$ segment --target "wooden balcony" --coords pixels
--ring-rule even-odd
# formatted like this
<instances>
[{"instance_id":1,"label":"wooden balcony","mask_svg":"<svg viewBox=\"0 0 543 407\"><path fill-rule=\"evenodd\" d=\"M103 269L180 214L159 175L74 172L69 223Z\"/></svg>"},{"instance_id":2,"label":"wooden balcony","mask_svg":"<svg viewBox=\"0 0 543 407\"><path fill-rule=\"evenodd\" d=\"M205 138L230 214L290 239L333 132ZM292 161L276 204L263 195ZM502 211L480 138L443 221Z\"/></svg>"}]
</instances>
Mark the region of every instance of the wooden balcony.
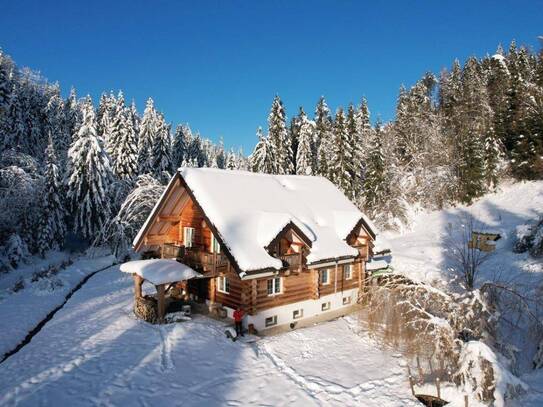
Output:
<instances>
[{"instance_id":1,"label":"wooden balcony","mask_svg":"<svg viewBox=\"0 0 543 407\"><path fill-rule=\"evenodd\" d=\"M212 275L216 272L218 268L228 266L228 258L222 253L211 253L203 248L196 246L188 248L183 246L178 246L171 244L164 244L162 248L162 258L173 258L195 269Z\"/></svg>"},{"instance_id":2,"label":"wooden balcony","mask_svg":"<svg viewBox=\"0 0 543 407\"><path fill-rule=\"evenodd\" d=\"M303 258L301 253L295 253L291 254L280 255L278 259L281 259L283 263L283 267L286 269L294 271L301 271L303 266Z\"/></svg>"}]
</instances>

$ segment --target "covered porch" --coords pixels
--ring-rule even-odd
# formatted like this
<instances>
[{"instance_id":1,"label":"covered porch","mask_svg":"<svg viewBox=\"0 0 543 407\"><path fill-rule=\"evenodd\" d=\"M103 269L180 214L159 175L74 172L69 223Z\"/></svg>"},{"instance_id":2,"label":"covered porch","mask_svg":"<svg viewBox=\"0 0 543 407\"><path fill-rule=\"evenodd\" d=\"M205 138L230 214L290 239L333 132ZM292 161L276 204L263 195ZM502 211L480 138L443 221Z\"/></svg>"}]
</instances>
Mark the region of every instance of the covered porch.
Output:
<instances>
[{"instance_id":1,"label":"covered porch","mask_svg":"<svg viewBox=\"0 0 543 407\"><path fill-rule=\"evenodd\" d=\"M182 311L184 305L192 306L188 293L189 282L193 283L192 286L198 286L198 281L205 277L188 266L173 259L148 259L127 262L120 266L120 271L133 275L134 287L134 313L140 318L152 323L164 323L167 310L173 306L173 311ZM146 281L155 287L156 293L152 295L143 295L143 285Z\"/></svg>"}]
</instances>

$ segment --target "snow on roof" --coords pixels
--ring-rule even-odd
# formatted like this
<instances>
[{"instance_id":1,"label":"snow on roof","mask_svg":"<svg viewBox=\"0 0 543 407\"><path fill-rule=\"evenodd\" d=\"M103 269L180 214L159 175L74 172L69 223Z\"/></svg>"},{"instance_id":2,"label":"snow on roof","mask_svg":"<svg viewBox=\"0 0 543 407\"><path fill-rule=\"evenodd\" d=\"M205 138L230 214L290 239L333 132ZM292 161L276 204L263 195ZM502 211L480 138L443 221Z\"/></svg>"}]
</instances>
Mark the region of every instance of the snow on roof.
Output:
<instances>
[{"instance_id":1,"label":"snow on roof","mask_svg":"<svg viewBox=\"0 0 543 407\"><path fill-rule=\"evenodd\" d=\"M120 270L125 273L136 274L155 285L163 284L186 280L200 276L202 275L186 265L170 259L150 259L148 260L143 260L131 261L124 263L120 266Z\"/></svg>"},{"instance_id":2,"label":"snow on roof","mask_svg":"<svg viewBox=\"0 0 543 407\"><path fill-rule=\"evenodd\" d=\"M373 250L374 253L387 253L391 252L391 247L388 241L383 237L379 235L374 241L374 245Z\"/></svg>"},{"instance_id":3,"label":"snow on roof","mask_svg":"<svg viewBox=\"0 0 543 407\"><path fill-rule=\"evenodd\" d=\"M388 268L389 267L389 263L387 261L383 260L373 260L366 263L366 270L369 271L374 271Z\"/></svg>"},{"instance_id":4,"label":"snow on roof","mask_svg":"<svg viewBox=\"0 0 543 407\"><path fill-rule=\"evenodd\" d=\"M318 261L358 255L357 250L349 246L344 240L362 218L371 225L357 207L353 204L329 181L322 177L287 175L273 175L208 168L180 168L179 172L204 212L221 236L223 242L237 262L242 272L269 268L282 269L282 262L268 253L265 248L289 222L295 224L313 244L307 259L308 263L314 263Z\"/></svg>"}]
</instances>

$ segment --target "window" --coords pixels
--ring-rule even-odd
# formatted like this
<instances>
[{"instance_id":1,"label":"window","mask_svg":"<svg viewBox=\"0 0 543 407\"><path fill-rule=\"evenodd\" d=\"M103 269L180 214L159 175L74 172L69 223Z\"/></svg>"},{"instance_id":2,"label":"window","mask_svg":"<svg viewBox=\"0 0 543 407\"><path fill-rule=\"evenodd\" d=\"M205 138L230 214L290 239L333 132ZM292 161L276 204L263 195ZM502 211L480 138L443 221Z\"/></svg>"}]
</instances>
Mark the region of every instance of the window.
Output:
<instances>
[{"instance_id":1,"label":"window","mask_svg":"<svg viewBox=\"0 0 543 407\"><path fill-rule=\"evenodd\" d=\"M329 284L330 280L329 279L329 270L327 269L323 269L325 270L321 270L320 275L320 283L323 285Z\"/></svg>"},{"instance_id":2,"label":"window","mask_svg":"<svg viewBox=\"0 0 543 407\"><path fill-rule=\"evenodd\" d=\"M277 317L275 314L274 316L268 317L265 320L265 327L268 327L273 326L277 324Z\"/></svg>"},{"instance_id":3,"label":"window","mask_svg":"<svg viewBox=\"0 0 543 407\"><path fill-rule=\"evenodd\" d=\"M325 311L330 310L331 306L331 303L329 302L324 302L326 303L322 303L321 307L321 311Z\"/></svg>"},{"instance_id":4,"label":"window","mask_svg":"<svg viewBox=\"0 0 543 407\"><path fill-rule=\"evenodd\" d=\"M268 295L273 295L280 294L281 292L281 278L279 277L275 277L267 280L267 291Z\"/></svg>"},{"instance_id":5,"label":"window","mask_svg":"<svg viewBox=\"0 0 543 407\"><path fill-rule=\"evenodd\" d=\"M213 234L211 236L211 253L220 253L220 245L219 243Z\"/></svg>"},{"instance_id":6,"label":"window","mask_svg":"<svg viewBox=\"0 0 543 407\"><path fill-rule=\"evenodd\" d=\"M217 277L217 287L218 291L227 294L229 294L230 290L230 286L228 278L224 276L221 276Z\"/></svg>"},{"instance_id":7,"label":"window","mask_svg":"<svg viewBox=\"0 0 543 407\"><path fill-rule=\"evenodd\" d=\"M351 264L347 264L343 266L344 278L345 280L349 280L352 279L353 271L353 265Z\"/></svg>"},{"instance_id":8,"label":"window","mask_svg":"<svg viewBox=\"0 0 543 407\"><path fill-rule=\"evenodd\" d=\"M343 305L346 305L351 303L351 296L347 296L349 297L343 297Z\"/></svg>"},{"instance_id":9,"label":"window","mask_svg":"<svg viewBox=\"0 0 543 407\"><path fill-rule=\"evenodd\" d=\"M183 230L183 239L185 247L190 248L193 246L194 238L194 233L195 229L191 227L184 227Z\"/></svg>"},{"instance_id":10,"label":"window","mask_svg":"<svg viewBox=\"0 0 543 407\"><path fill-rule=\"evenodd\" d=\"M299 319L303 317L303 309L293 310L293 319Z\"/></svg>"}]
</instances>

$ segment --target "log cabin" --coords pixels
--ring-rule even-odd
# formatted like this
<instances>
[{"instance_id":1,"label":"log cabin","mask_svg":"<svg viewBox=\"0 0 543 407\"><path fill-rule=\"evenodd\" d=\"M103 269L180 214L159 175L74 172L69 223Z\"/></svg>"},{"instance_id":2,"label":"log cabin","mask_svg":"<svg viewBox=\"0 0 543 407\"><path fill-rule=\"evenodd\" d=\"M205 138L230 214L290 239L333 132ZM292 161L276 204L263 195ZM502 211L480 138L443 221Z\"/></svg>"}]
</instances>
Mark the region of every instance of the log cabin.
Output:
<instances>
[{"instance_id":1,"label":"log cabin","mask_svg":"<svg viewBox=\"0 0 543 407\"><path fill-rule=\"evenodd\" d=\"M211 307L220 304L230 317L238 305L246 311L245 328L261 331L285 325L295 326L299 322L317 317L323 319L356 304L365 281L365 264L371 257L376 231L370 220L329 181L321 176L273 175L209 168L180 168L172 178L133 242L134 250L148 257L173 258L199 271L204 277L187 281L187 289L194 298L204 301Z\"/></svg>"}]
</instances>

